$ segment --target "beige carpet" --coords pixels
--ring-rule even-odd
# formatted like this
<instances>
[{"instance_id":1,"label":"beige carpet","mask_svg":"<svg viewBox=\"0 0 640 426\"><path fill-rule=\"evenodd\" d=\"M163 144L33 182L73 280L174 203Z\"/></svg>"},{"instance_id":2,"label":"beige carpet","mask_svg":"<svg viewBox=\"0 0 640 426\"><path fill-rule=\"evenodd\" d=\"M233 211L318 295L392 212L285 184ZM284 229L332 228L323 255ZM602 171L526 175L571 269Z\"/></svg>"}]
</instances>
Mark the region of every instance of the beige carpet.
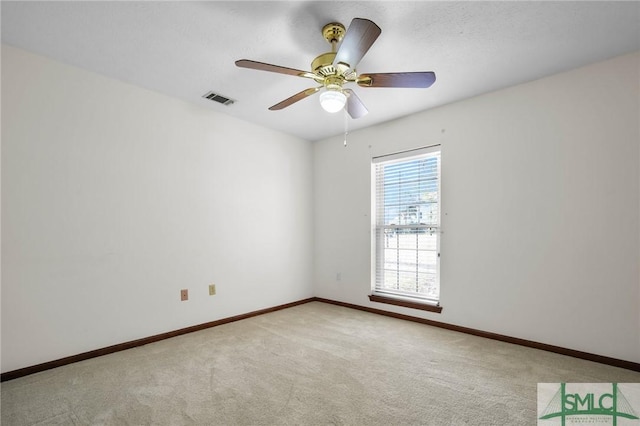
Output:
<instances>
[{"instance_id":1,"label":"beige carpet","mask_svg":"<svg viewBox=\"0 0 640 426\"><path fill-rule=\"evenodd\" d=\"M639 373L563 356L318 302L310 303L21 378L1 384L2 425L291 425L536 425L537 382L640 382Z\"/></svg>"}]
</instances>

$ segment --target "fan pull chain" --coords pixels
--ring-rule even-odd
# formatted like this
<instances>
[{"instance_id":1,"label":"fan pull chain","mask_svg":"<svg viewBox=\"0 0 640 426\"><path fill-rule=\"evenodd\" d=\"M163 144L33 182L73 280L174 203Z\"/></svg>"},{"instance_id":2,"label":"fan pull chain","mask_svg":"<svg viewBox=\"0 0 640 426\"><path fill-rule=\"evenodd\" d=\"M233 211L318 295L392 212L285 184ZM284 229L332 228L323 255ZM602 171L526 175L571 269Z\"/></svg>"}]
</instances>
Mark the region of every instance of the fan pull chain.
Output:
<instances>
[{"instance_id":1,"label":"fan pull chain","mask_svg":"<svg viewBox=\"0 0 640 426\"><path fill-rule=\"evenodd\" d=\"M348 120L347 111L345 107L344 118L345 131L344 134L344 147L347 147L348 126Z\"/></svg>"}]
</instances>

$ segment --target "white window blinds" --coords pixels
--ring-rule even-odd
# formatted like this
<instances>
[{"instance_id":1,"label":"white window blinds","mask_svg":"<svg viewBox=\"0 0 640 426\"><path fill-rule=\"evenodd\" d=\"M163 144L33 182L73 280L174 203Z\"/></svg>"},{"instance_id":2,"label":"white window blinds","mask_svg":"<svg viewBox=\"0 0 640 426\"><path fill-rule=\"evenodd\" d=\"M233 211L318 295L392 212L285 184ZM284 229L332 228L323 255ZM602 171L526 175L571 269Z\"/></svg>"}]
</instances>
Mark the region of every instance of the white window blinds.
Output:
<instances>
[{"instance_id":1,"label":"white window blinds","mask_svg":"<svg viewBox=\"0 0 640 426\"><path fill-rule=\"evenodd\" d=\"M440 242L440 146L436 146L373 159L375 230L375 271L374 294L424 300L437 303L440 295L439 272Z\"/></svg>"}]
</instances>

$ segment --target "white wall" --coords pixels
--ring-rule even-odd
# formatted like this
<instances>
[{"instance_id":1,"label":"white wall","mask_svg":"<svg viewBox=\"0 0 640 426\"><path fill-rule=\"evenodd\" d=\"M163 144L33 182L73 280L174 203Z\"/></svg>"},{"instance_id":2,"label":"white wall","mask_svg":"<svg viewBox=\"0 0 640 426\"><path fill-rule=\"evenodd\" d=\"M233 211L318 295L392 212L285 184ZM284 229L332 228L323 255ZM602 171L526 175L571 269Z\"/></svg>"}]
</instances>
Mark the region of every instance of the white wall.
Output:
<instances>
[{"instance_id":1,"label":"white wall","mask_svg":"<svg viewBox=\"0 0 640 426\"><path fill-rule=\"evenodd\" d=\"M612 357L640 362L640 239L640 163L639 54L633 54L471 99L349 134L348 148L344 148L340 136L315 143L316 250L315 289L316 296L392 311ZM444 312L437 314L369 302L370 285L370 157L437 143L442 144L442 221L441 300ZM390 102L401 102L400 96Z\"/></svg>"},{"instance_id":2,"label":"white wall","mask_svg":"<svg viewBox=\"0 0 640 426\"><path fill-rule=\"evenodd\" d=\"M2 372L8 371L176 329L312 297L313 244L312 147L311 143L31 54L2 45ZM183 287L190 290L190 301L180 302L179 292ZM208 297L208 283L216 283L218 295Z\"/></svg>"}]
</instances>

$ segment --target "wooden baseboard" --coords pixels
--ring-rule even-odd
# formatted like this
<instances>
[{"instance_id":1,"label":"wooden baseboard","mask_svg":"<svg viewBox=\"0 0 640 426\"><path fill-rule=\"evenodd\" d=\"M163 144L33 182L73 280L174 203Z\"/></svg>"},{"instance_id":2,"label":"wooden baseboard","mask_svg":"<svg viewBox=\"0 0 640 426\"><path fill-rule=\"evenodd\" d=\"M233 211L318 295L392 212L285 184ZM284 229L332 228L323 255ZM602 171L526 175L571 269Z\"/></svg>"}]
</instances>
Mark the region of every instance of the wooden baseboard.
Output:
<instances>
[{"instance_id":1,"label":"wooden baseboard","mask_svg":"<svg viewBox=\"0 0 640 426\"><path fill-rule=\"evenodd\" d=\"M95 350L36 365L23 368L0 374L0 382L11 380L39 372L81 361L129 349L141 346L185 334L252 317L288 308L310 302L315 300L315 298L309 298L269 308L259 310L243 314L185 328L164 333Z\"/></svg>"},{"instance_id":2,"label":"wooden baseboard","mask_svg":"<svg viewBox=\"0 0 640 426\"><path fill-rule=\"evenodd\" d=\"M396 318L420 323L477 336L528 347L560 354L586 360L621 368L640 372L640 363L633 362L614 358L561 347L528 340L470 328L397 313L333 300L315 297L313 300L336 305Z\"/></svg>"},{"instance_id":3,"label":"wooden baseboard","mask_svg":"<svg viewBox=\"0 0 640 426\"><path fill-rule=\"evenodd\" d=\"M336 305L372 313L415 322L473 335L551 352L626 369L640 372L640 363L633 362L556 346L455 325L368 307L317 297L314 297L298 301L201 324L103 348L7 372L0 375L0 382L11 380L39 372L97 357L141 346L181 335L264 314L315 301Z\"/></svg>"}]
</instances>

